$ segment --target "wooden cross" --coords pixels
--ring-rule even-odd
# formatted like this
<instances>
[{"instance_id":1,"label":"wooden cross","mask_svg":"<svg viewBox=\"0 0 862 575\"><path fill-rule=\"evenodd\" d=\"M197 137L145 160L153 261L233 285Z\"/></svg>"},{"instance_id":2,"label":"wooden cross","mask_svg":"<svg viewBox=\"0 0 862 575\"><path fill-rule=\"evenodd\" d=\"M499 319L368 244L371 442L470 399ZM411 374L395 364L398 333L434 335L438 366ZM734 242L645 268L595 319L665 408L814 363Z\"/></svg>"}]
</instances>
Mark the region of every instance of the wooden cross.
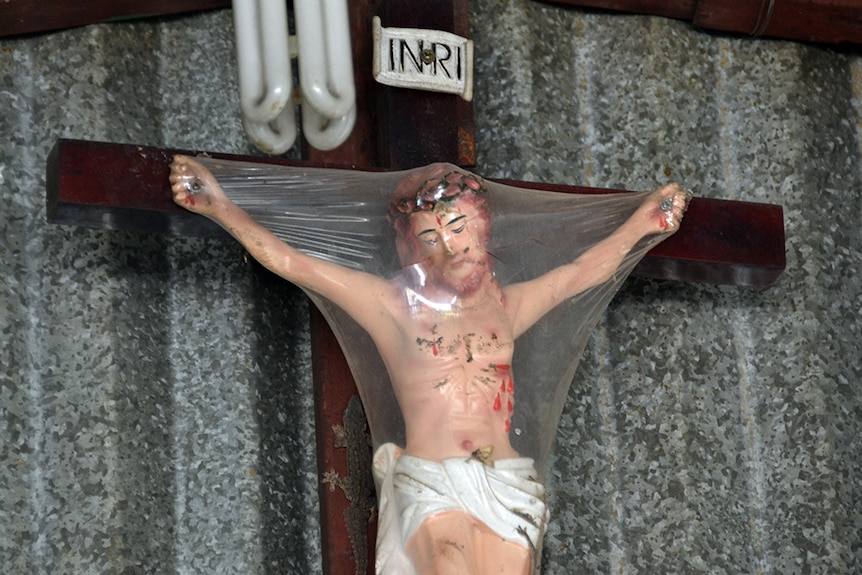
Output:
<instances>
[{"instance_id":1,"label":"wooden cross","mask_svg":"<svg viewBox=\"0 0 862 575\"><path fill-rule=\"evenodd\" d=\"M408 0L389 0L383 10L372 0L350 1L358 107L357 125L349 140L335 151L324 153L306 148L302 163L273 158L252 158L209 153L213 157L289 165L310 165L376 169L405 169L435 161L448 161L464 166L475 165L474 125L471 106L456 96L403 90L375 85L369 75L371 57L370 14L380 15L386 26L431 28L468 36L466 0L437 0L419 3ZM48 160L48 219L54 223L183 236L228 236L209 220L193 215L172 203L168 181L169 164L175 152L195 155L195 151L65 140L60 140ZM650 252L633 273L637 276L685 281L767 287L774 283L785 267L783 214L780 206L696 198L692 201L682 230ZM312 313L312 348L315 384L317 443L320 476L332 469L343 475L347 472L344 451L335 449L334 425L340 424L351 397L358 395L345 359L333 335L319 313ZM354 560L343 514L348 503L343 494L321 486L320 496L324 573L354 573ZM510 185L573 193L611 193L615 191L556 185L506 181ZM373 572L374 528L368 534L369 573Z\"/></svg>"},{"instance_id":2,"label":"wooden cross","mask_svg":"<svg viewBox=\"0 0 862 575\"><path fill-rule=\"evenodd\" d=\"M54 148L49 158L48 177L48 206L49 222L174 235L229 236L209 220L190 213L172 203L168 180L169 163L175 153L195 154L186 150L171 150L139 146L62 140ZM784 268L784 235L782 211L779 206L696 198L691 202L684 225L679 232L654 248L634 270L636 276L687 281L766 287L773 284ZM348 476L346 455L336 447L334 425L341 425L350 398L357 395L356 386L339 346L321 314L312 312L312 348L319 475L333 469L343 476ZM321 519L325 573L351 573L354 568L348 532L345 527L344 511L349 505L343 494L323 487L320 491ZM614 191L508 181L510 185L577 193L610 193ZM304 165L308 163L213 154L207 154L217 158L250 160L270 163ZM368 535L369 564L373 565L374 529Z\"/></svg>"}]
</instances>

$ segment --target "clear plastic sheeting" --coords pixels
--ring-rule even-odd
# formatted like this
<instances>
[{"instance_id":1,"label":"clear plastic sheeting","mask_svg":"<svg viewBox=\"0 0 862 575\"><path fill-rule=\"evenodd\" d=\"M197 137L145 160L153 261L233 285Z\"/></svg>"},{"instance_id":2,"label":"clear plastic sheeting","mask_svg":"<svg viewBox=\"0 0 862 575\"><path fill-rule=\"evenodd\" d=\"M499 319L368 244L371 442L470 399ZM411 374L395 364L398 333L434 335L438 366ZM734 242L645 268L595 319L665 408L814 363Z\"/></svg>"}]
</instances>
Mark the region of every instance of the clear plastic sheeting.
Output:
<instances>
[{"instance_id":1,"label":"clear plastic sheeting","mask_svg":"<svg viewBox=\"0 0 862 575\"><path fill-rule=\"evenodd\" d=\"M395 245L393 197L403 182L424 181L422 171L377 173L287 167L198 158L218 179L228 197L281 239L304 253L388 279L401 287L405 295L416 285L417 264L402 267ZM665 236L657 233L640 241L609 280L559 304L515 340L511 369L514 389L511 422L507 421L509 440L519 456L533 458L541 480L545 477L555 431L569 386L590 333L620 285L644 254ZM492 224L487 245L496 281L502 286L528 281L569 262L619 228L644 201L646 193L574 195L524 189L484 181ZM344 351L363 400L375 448L386 443L405 446L405 423L384 362L367 333L341 309L316 293L306 290L330 323ZM465 173L452 166L431 169L435 173ZM457 305L448 313L458 313Z\"/></svg>"}]
</instances>

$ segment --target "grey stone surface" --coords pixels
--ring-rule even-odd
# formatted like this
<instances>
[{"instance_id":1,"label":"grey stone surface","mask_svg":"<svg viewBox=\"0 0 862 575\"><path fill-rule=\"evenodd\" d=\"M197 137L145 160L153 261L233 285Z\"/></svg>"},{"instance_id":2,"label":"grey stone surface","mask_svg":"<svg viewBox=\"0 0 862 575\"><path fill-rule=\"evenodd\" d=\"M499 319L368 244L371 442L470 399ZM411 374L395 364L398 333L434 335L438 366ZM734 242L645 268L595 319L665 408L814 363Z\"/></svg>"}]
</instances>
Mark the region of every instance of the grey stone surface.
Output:
<instances>
[{"instance_id":1,"label":"grey stone surface","mask_svg":"<svg viewBox=\"0 0 862 575\"><path fill-rule=\"evenodd\" d=\"M774 288L764 290L631 280L612 303L586 351L562 417L551 477L552 515L543 561L545 573L858 573L862 567L862 436L860 288L862 261L862 60L857 53L795 43L709 35L678 21L577 10L519 0L476 0L469 5L478 61L475 102L481 175L635 189L677 179L703 196L781 204L785 211L788 269ZM276 281L245 260L242 250L224 242L150 237L47 225L44 206L45 159L56 138L65 137L251 153L239 120L229 11L184 17L109 24L0 42L0 506L0 570L4 573L318 573L320 565L307 308L300 290Z\"/></svg>"}]
</instances>

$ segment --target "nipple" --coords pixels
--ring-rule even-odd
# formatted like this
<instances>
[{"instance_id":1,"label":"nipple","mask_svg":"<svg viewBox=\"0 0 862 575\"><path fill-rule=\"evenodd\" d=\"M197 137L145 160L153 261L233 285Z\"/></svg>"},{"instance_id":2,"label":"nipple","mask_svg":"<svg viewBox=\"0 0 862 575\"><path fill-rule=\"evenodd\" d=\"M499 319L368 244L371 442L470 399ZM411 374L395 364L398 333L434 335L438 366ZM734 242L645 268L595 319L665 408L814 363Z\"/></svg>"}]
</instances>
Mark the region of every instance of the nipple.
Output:
<instances>
[{"instance_id":1,"label":"nipple","mask_svg":"<svg viewBox=\"0 0 862 575\"><path fill-rule=\"evenodd\" d=\"M474 452L475 448L473 441L469 440L465 440L461 442L461 448L465 451L470 452Z\"/></svg>"}]
</instances>

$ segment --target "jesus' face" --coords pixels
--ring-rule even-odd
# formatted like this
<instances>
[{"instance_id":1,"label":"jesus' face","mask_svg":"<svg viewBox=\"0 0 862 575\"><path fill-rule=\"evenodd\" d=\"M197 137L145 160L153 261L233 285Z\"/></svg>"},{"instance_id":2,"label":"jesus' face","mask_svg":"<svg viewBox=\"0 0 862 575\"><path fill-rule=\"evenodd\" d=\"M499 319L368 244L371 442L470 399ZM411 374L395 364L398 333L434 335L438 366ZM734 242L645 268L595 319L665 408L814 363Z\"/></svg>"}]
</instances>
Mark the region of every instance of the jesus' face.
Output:
<instances>
[{"instance_id":1,"label":"jesus' face","mask_svg":"<svg viewBox=\"0 0 862 575\"><path fill-rule=\"evenodd\" d=\"M456 201L451 203L441 203L432 211L417 212L410 216L411 229L417 240L421 263L431 278L437 285L447 287L459 295L468 295L474 292L490 273L489 257L483 239L486 235L484 229L485 221L476 214L472 206L464 202Z\"/></svg>"}]
</instances>

